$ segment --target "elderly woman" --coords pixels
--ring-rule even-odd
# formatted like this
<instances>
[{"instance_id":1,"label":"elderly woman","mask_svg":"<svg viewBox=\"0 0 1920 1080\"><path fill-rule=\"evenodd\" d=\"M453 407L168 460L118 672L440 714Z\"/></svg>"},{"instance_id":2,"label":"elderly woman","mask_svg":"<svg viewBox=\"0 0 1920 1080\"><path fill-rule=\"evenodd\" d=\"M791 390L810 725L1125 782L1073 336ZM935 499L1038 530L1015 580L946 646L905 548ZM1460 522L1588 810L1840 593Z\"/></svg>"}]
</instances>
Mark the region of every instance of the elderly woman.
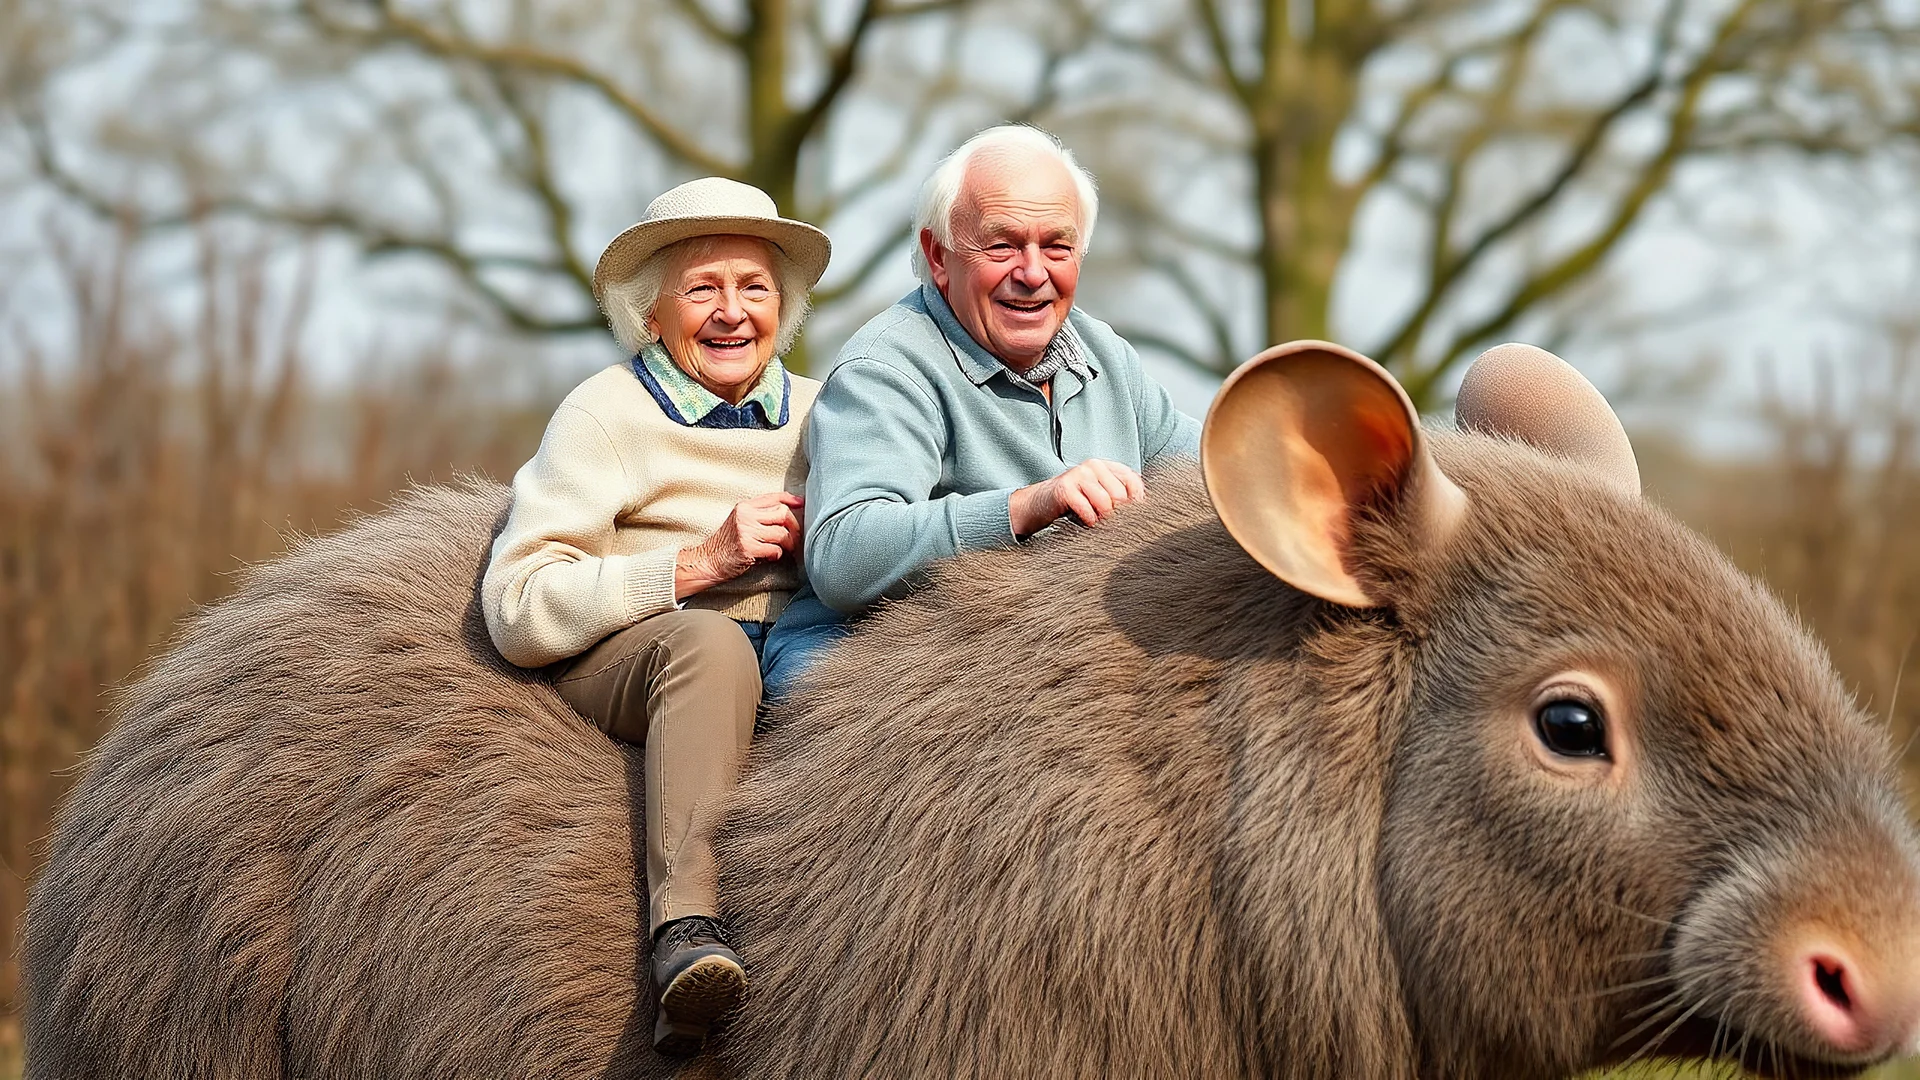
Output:
<instances>
[{"instance_id":1,"label":"elderly woman","mask_svg":"<svg viewBox=\"0 0 1920 1080\"><path fill-rule=\"evenodd\" d=\"M781 218L769 196L755 188L718 177L683 184L653 201L644 220L612 241L596 267L593 286L616 337L634 356L585 380L556 409L536 455L514 477L511 511L492 551L482 588L485 619L499 652L517 666L547 667L561 696L611 737L645 746L647 868L655 979L661 995L655 1046L679 1056L698 1051L712 1022L738 1002L746 976L716 922L716 872L708 815L735 782L738 760L748 745L763 684L761 658L770 630L800 586L800 519L806 472L800 430L820 384L787 372L780 361L808 312L807 293L829 262L829 238L809 224ZM814 628L832 613L803 597L793 621ZM768 654L768 686L788 677Z\"/></svg>"}]
</instances>

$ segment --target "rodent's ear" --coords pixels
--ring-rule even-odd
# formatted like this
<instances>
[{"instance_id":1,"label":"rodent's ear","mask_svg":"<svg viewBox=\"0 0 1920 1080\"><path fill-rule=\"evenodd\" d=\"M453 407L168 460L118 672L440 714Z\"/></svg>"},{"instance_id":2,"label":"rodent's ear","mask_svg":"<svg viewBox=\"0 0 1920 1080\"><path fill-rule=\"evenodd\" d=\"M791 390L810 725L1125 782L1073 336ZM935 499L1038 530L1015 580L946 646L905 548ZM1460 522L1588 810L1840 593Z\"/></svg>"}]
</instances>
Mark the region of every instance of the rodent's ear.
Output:
<instances>
[{"instance_id":1,"label":"rodent's ear","mask_svg":"<svg viewBox=\"0 0 1920 1080\"><path fill-rule=\"evenodd\" d=\"M1578 371L1554 354L1530 345L1509 342L1485 351L1470 365L1456 398L1456 421L1462 430L1511 438L1588 468L1606 484L1636 498L1641 490L1636 458L1622 426L1606 400Z\"/></svg>"},{"instance_id":2,"label":"rodent's ear","mask_svg":"<svg viewBox=\"0 0 1920 1080\"><path fill-rule=\"evenodd\" d=\"M1353 572L1352 519L1365 506L1398 498L1406 521L1436 543L1453 530L1466 506L1465 496L1433 465L1411 401L1390 374L1368 358L1326 341L1299 341L1269 348L1237 369L1224 383L1208 413L1202 437L1202 466L1210 497L1228 531L1249 554L1283 581L1316 597L1352 607L1381 607L1380 599L1369 596Z\"/></svg>"}]
</instances>

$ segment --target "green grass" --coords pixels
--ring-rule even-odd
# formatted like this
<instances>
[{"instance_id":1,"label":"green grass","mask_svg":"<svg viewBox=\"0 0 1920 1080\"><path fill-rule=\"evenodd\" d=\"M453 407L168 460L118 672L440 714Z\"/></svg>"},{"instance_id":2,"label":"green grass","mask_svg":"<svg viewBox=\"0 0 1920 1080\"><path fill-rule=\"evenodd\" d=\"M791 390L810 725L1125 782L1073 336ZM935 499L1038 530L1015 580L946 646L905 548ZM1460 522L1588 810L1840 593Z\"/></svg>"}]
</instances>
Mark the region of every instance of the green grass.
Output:
<instances>
[{"instance_id":1,"label":"green grass","mask_svg":"<svg viewBox=\"0 0 1920 1080\"><path fill-rule=\"evenodd\" d=\"M1628 1069L1588 1074L1581 1080L1727 1080L1727 1072L1703 1067L1645 1066ZM1920 1080L1920 1059L1913 1059L1886 1066L1867 1075L1867 1080Z\"/></svg>"},{"instance_id":2,"label":"green grass","mask_svg":"<svg viewBox=\"0 0 1920 1080\"><path fill-rule=\"evenodd\" d=\"M20 1080L23 1068L21 1057L19 1030L17 1022L11 1017L0 1015L0 1080Z\"/></svg>"},{"instance_id":3,"label":"green grass","mask_svg":"<svg viewBox=\"0 0 1920 1080\"><path fill-rule=\"evenodd\" d=\"M1602 1073L1587 1074L1582 1080L1727 1080L1726 1072L1707 1069L1648 1066ZM10 1018L0 1017L0 1080L20 1080L23 1066L20 1056L20 1044L17 1025ZM1920 1058L1888 1066L1871 1074L1868 1080L1920 1080Z\"/></svg>"},{"instance_id":4,"label":"green grass","mask_svg":"<svg viewBox=\"0 0 1920 1080\"><path fill-rule=\"evenodd\" d=\"M1649 1066L1603 1073L1588 1074L1583 1080L1728 1080L1725 1071ZM9 1041L0 1033L0 1080L20 1080L23 1066L20 1059L17 1040ZM1920 1059L1888 1066L1871 1074L1868 1080L1920 1080Z\"/></svg>"},{"instance_id":5,"label":"green grass","mask_svg":"<svg viewBox=\"0 0 1920 1080\"><path fill-rule=\"evenodd\" d=\"M1604 1073L1588 1074L1583 1080L1726 1080L1727 1073L1704 1069L1690 1069L1643 1067ZM1920 1059L1888 1066L1871 1074L1867 1080L1920 1080ZM15 1048L11 1046L0 1046L0 1080L20 1080L22 1067Z\"/></svg>"}]
</instances>

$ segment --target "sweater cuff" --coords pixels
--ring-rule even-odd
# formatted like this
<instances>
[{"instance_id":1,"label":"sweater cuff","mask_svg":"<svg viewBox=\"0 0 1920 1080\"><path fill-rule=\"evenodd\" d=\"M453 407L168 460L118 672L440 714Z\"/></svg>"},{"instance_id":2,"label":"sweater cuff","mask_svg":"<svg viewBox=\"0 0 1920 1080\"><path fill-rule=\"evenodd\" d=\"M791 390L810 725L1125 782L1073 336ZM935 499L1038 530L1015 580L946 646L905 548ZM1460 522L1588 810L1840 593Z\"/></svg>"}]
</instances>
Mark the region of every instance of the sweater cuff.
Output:
<instances>
[{"instance_id":1,"label":"sweater cuff","mask_svg":"<svg viewBox=\"0 0 1920 1080\"><path fill-rule=\"evenodd\" d=\"M978 492L959 497L954 507L953 522L957 552L964 552L1011 546L1017 541L1010 526L1010 497L1015 489L1007 488Z\"/></svg>"},{"instance_id":2,"label":"sweater cuff","mask_svg":"<svg viewBox=\"0 0 1920 1080\"><path fill-rule=\"evenodd\" d=\"M625 616L630 623L676 607L675 582L678 548L669 547L628 556L624 574Z\"/></svg>"}]
</instances>

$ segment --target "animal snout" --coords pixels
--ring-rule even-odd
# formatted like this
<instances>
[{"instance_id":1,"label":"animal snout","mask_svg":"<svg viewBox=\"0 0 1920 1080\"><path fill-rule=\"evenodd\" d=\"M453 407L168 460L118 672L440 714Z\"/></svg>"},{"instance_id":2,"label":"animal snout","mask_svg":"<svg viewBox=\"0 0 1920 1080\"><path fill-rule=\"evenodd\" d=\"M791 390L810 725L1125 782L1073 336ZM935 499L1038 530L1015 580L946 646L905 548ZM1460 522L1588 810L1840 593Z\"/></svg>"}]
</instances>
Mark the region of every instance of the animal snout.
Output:
<instances>
[{"instance_id":1,"label":"animal snout","mask_svg":"<svg viewBox=\"0 0 1920 1080\"><path fill-rule=\"evenodd\" d=\"M1790 952L1787 964L1801 1021L1827 1048L1832 1058L1878 1060L1911 1050L1920 1034L1920 969L1888 953L1844 945L1818 936Z\"/></svg>"},{"instance_id":2,"label":"animal snout","mask_svg":"<svg viewBox=\"0 0 1920 1080\"><path fill-rule=\"evenodd\" d=\"M1693 898L1678 925L1671 948L1673 967L1709 1045L1735 1046L1745 1065L1769 1075L1849 1073L1913 1051L1920 1038L1920 861L1902 808L1862 800L1850 806L1829 806L1818 816L1808 812L1800 829L1774 827L1768 841L1732 858L1726 871Z\"/></svg>"}]
</instances>

